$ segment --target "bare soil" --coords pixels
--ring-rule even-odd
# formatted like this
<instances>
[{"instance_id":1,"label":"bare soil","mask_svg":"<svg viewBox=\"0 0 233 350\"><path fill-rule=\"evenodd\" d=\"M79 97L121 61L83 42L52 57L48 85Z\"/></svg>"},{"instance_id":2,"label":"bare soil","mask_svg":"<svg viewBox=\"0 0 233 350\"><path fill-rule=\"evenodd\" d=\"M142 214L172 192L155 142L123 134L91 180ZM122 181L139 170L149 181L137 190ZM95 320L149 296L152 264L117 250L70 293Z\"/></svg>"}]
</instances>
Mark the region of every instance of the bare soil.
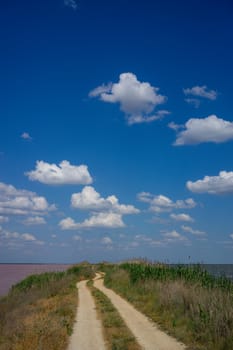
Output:
<instances>
[{"instance_id":1,"label":"bare soil","mask_svg":"<svg viewBox=\"0 0 233 350\"><path fill-rule=\"evenodd\" d=\"M179 342L175 339L165 333L158 328L155 323L151 322L147 317L138 311L130 304L114 292L103 285L103 279L99 273L98 277L94 281L94 286L103 292L111 301L135 337L142 349L147 350L183 350L186 348L185 345Z\"/></svg>"},{"instance_id":2,"label":"bare soil","mask_svg":"<svg viewBox=\"0 0 233 350\"><path fill-rule=\"evenodd\" d=\"M77 285L79 296L79 304L77 310L76 320L73 331L68 348L68 350L106 350L102 330L101 322L97 318L94 300L89 290L86 285L87 281L80 281Z\"/></svg>"}]
</instances>

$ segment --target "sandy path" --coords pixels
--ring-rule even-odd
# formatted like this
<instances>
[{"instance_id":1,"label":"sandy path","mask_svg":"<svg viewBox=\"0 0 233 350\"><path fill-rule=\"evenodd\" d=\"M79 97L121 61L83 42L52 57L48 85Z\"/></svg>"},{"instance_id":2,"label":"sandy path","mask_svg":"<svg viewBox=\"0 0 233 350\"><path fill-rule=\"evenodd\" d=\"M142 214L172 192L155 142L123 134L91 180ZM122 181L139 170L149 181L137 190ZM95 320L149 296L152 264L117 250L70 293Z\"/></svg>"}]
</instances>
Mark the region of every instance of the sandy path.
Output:
<instances>
[{"instance_id":1,"label":"sandy path","mask_svg":"<svg viewBox=\"0 0 233 350\"><path fill-rule=\"evenodd\" d=\"M138 311L130 304L110 289L106 288L103 284L103 278L98 278L100 279L95 279L94 286L100 290L108 297L119 312L121 316L124 320L128 327L134 335L138 342L144 350L181 350L185 349L185 346L163 332L159 330L155 324L151 322L148 318Z\"/></svg>"},{"instance_id":2,"label":"sandy path","mask_svg":"<svg viewBox=\"0 0 233 350\"><path fill-rule=\"evenodd\" d=\"M86 281L82 281L77 284L79 295L79 305L77 309L76 322L75 321L73 332L71 336L69 345L67 350L105 350L106 348L104 342L101 326L101 322L97 318L94 301L92 296L89 290L86 285Z\"/></svg>"}]
</instances>

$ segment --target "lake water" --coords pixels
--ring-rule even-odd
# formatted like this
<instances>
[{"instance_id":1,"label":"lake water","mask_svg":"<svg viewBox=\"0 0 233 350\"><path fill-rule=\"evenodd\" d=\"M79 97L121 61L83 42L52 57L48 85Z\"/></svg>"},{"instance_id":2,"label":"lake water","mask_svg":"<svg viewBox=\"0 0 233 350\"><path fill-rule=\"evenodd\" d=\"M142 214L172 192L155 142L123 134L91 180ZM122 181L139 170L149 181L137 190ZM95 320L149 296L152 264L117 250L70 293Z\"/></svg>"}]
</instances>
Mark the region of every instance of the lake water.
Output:
<instances>
[{"instance_id":1,"label":"lake water","mask_svg":"<svg viewBox=\"0 0 233 350\"><path fill-rule=\"evenodd\" d=\"M233 280L233 264L203 264L202 266L211 274L217 277L224 276Z\"/></svg>"},{"instance_id":2,"label":"lake water","mask_svg":"<svg viewBox=\"0 0 233 350\"><path fill-rule=\"evenodd\" d=\"M72 265L62 264L0 264L0 296L6 295L12 285L16 284L18 282L31 274L36 274L45 272L60 271L64 271ZM203 267L210 273L218 277L221 276L225 276L233 280L233 264L204 264Z\"/></svg>"},{"instance_id":3,"label":"lake water","mask_svg":"<svg viewBox=\"0 0 233 350\"><path fill-rule=\"evenodd\" d=\"M0 264L0 296L7 294L12 285L16 284L17 283L26 277L32 274L37 274L45 272L62 271L63 271L70 267L70 265L62 264Z\"/></svg>"}]
</instances>

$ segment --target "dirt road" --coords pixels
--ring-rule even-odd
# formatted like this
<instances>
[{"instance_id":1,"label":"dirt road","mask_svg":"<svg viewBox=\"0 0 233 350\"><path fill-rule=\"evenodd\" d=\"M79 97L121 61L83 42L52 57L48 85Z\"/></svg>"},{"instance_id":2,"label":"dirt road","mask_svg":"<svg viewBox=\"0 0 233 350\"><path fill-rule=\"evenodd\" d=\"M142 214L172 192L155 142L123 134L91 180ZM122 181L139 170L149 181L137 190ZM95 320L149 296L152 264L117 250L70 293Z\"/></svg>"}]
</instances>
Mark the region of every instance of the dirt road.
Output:
<instances>
[{"instance_id":1,"label":"dirt road","mask_svg":"<svg viewBox=\"0 0 233 350\"><path fill-rule=\"evenodd\" d=\"M86 281L80 281L77 285L79 296L79 305L77 311L76 320L73 331L68 348L68 350L104 350L106 349L103 338L101 326L101 322L97 318L94 301L89 290L86 285Z\"/></svg>"},{"instance_id":2,"label":"dirt road","mask_svg":"<svg viewBox=\"0 0 233 350\"><path fill-rule=\"evenodd\" d=\"M148 320L148 318L138 311L131 305L126 301L114 292L103 285L103 280L99 274L98 276L99 278L94 280L94 286L100 290L110 299L112 303L119 312L121 316L124 320L128 327L134 335L138 342L144 350L184 350L185 346L163 332L158 329L155 324Z\"/></svg>"}]
</instances>

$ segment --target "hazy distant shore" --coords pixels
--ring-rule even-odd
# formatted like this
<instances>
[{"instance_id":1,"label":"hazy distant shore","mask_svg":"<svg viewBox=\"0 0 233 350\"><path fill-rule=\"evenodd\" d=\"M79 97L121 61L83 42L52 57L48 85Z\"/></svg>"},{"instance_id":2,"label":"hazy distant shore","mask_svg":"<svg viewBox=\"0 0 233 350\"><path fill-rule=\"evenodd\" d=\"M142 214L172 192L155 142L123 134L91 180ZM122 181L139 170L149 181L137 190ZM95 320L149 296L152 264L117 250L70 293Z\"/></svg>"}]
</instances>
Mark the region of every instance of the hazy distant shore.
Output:
<instances>
[{"instance_id":1,"label":"hazy distant shore","mask_svg":"<svg viewBox=\"0 0 233 350\"><path fill-rule=\"evenodd\" d=\"M7 263L0 263L0 296L7 294L11 287L13 285L17 283L26 277L31 274L36 274L46 272L59 271L63 271L70 267L73 264L45 264L41 263L37 264L25 263L21 264ZM217 277L221 276L225 276L233 280L233 264L202 264L203 268L213 275Z\"/></svg>"}]
</instances>

